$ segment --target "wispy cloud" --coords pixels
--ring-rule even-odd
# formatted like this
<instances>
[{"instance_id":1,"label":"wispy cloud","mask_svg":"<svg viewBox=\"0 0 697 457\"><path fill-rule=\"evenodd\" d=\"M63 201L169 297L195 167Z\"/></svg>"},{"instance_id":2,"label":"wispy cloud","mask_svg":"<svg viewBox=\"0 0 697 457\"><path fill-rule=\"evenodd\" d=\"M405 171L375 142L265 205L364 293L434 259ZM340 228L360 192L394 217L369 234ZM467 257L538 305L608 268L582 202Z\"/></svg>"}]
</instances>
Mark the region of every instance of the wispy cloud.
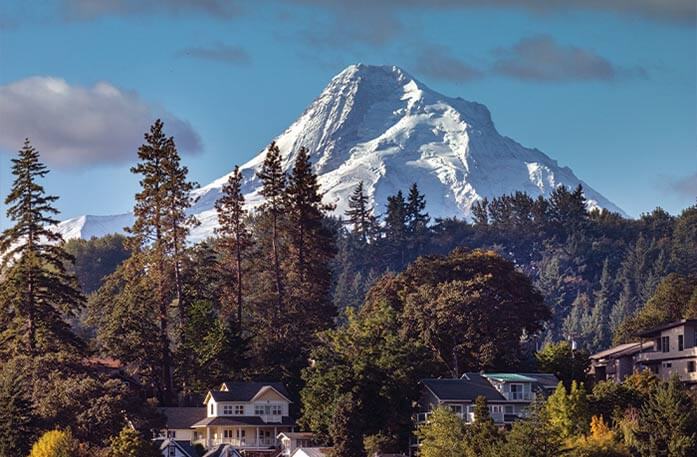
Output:
<instances>
[{"instance_id":1,"label":"wispy cloud","mask_svg":"<svg viewBox=\"0 0 697 457\"><path fill-rule=\"evenodd\" d=\"M217 61L230 63L245 64L251 62L251 58L245 49L239 46L221 43L217 43L212 46L206 47L192 47L180 50L176 54L180 57L186 57L203 60Z\"/></svg>"},{"instance_id":2,"label":"wispy cloud","mask_svg":"<svg viewBox=\"0 0 697 457\"><path fill-rule=\"evenodd\" d=\"M228 18L236 16L240 13L240 2L232 0L59 0L59 9L65 18L73 20L89 20L104 16L112 15L125 16L139 14L162 14L177 15L191 13L199 13L221 18Z\"/></svg>"},{"instance_id":3,"label":"wispy cloud","mask_svg":"<svg viewBox=\"0 0 697 457\"><path fill-rule=\"evenodd\" d=\"M447 48L440 46L428 46L418 51L414 66L414 69L418 74L430 77L435 79L453 82L463 82L479 78L483 76L483 72L477 68L468 64L452 55Z\"/></svg>"},{"instance_id":4,"label":"wispy cloud","mask_svg":"<svg viewBox=\"0 0 697 457\"><path fill-rule=\"evenodd\" d=\"M15 151L20 147L25 137L30 137L33 143L41 152L45 161L53 166L67 168L78 168L98 164L127 162L135 159L136 148L142 143L142 135L157 117L164 119L167 133L174 136L180 151L184 153L195 153L201 151L201 140L189 123L170 114L157 105L146 103L135 92L122 90L106 82L100 82L91 87L71 85L63 79L43 76L35 76L0 86L0 150Z\"/></svg>"},{"instance_id":5,"label":"wispy cloud","mask_svg":"<svg viewBox=\"0 0 697 457\"><path fill-rule=\"evenodd\" d=\"M697 199L697 170L695 172L686 176L680 177L665 178L662 180L664 188L669 191L680 196L695 199Z\"/></svg>"},{"instance_id":6,"label":"wispy cloud","mask_svg":"<svg viewBox=\"0 0 697 457\"><path fill-rule=\"evenodd\" d=\"M601 80L608 81L617 79L634 77L647 78L647 71L641 67L627 68L617 66L607 59L589 50L569 45L561 45L549 36L535 36L524 38L509 48L499 48L494 51L495 59L491 69L494 73L518 79L533 81L549 81L553 82Z\"/></svg>"}]
</instances>

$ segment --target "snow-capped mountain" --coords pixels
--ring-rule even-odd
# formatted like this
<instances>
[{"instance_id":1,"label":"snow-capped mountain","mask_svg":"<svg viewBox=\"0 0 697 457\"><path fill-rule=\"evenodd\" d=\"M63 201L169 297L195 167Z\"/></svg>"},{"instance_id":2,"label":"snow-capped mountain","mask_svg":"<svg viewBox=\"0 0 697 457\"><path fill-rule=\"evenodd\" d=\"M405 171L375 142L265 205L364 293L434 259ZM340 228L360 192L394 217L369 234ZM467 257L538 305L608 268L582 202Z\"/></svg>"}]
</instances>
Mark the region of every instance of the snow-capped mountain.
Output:
<instances>
[{"instance_id":1,"label":"snow-capped mountain","mask_svg":"<svg viewBox=\"0 0 697 457\"><path fill-rule=\"evenodd\" d=\"M343 214L347 207L347 199L359 181L363 181L365 188L378 212L382 211L387 197L416 183L427 199L427 210L432 217L467 217L473 203L484 197L493 197L522 190L533 196L548 195L559 185L574 187L582 183L590 205L624 214L622 210L575 176L568 167L563 167L539 150L526 148L497 132L487 108L482 104L445 96L431 89L396 66L351 65L333 78L320 95L290 127L275 139L283 155L285 170L289 172L301 145L309 149L326 202L336 204L336 214ZM214 204L229 176L225 175L196 191L197 201L191 210L202 222L191 235L193 242L211 235L217 223ZM101 217L85 216L61 223L59 229L66 238L106 234L120 224L128 225L131 215ZM251 209L260 203L259 184L256 174L265 156L265 147L258 155L241 167L244 180L243 191Z\"/></svg>"}]
</instances>

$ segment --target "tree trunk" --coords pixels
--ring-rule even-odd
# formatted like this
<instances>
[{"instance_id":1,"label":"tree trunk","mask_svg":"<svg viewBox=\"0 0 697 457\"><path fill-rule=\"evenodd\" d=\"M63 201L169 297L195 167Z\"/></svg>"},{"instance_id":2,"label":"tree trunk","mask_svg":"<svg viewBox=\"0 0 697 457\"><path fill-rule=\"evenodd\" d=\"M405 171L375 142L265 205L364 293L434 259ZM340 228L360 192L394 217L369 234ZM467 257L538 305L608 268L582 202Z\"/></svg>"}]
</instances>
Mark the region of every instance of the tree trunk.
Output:
<instances>
[{"instance_id":1,"label":"tree trunk","mask_svg":"<svg viewBox=\"0 0 697 457\"><path fill-rule=\"evenodd\" d=\"M241 241L240 230L238 226L236 234L236 265L237 287L237 314L238 328L241 336L242 330L242 278L241 255L241 248L240 243Z\"/></svg>"},{"instance_id":2,"label":"tree trunk","mask_svg":"<svg viewBox=\"0 0 697 457\"><path fill-rule=\"evenodd\" d=\"M282 296L283 290L277 242L277 210L274 206L272 210L272 249L276 283L277 301L277 311L279 317L283 307Z\"/></svg>"}]
</instances>

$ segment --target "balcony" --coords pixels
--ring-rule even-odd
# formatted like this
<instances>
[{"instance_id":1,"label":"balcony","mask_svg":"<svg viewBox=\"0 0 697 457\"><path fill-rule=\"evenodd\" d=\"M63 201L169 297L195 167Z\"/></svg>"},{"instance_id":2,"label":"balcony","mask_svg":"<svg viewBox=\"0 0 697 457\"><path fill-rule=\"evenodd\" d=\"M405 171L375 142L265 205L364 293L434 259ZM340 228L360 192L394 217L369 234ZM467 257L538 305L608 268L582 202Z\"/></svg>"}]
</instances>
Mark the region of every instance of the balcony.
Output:
<instances>
[{"instance_id":1,"label":"balcony","mask_svg":"<svg viewBox=\"0 0 697 457\"><path fill-rule=\"evenodd\" d=\"M277 444L275 438L262 438L260 437L258 441L253 438L223 438L211 439L211 445L215 446L223 444L228 444L238 448L268 448L275 447ZM205 442L205 437L201 440L198 442Z\"/></svg>"},{"instance_id":2,"label":"balcony","mask_svg":"<svg viewBox=\"0 0 697 457\"><path fill-rule=\"evenodd\" d=\"M644 352L637 354L636 359L637 362L656 362L660 361L686 357L697 357L697 347L690 347L680 351L676 350L672 350L668 352L650 351Z\"/></svg>"}]
</instances>

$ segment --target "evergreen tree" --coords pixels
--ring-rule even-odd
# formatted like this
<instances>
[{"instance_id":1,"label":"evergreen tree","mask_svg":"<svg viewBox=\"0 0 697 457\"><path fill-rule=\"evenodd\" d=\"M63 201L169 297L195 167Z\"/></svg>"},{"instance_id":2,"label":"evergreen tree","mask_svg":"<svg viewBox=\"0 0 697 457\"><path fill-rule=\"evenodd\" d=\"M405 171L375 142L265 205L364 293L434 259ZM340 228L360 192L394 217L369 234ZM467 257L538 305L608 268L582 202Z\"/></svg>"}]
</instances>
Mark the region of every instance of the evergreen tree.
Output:
<instances>
[{"instance_id":1,"label":"evergreen tree","mask_svg":"<svg viewBox=\"0 0 697 457\"><path fill-rule=\"evenodd\" d=\"M598 290L594 293L594 304L591 317L592 324L595 330L591 346L592 350L601 350L609 346L611 342L611 335L609 317L611 307L612 297L613 279L610 272L609 262L607 258L603 261L603 267Z\"/></svg>"},{"instance_id":2,"label":"evergreen tree","mask_svg":"<svg viewBox=\"0 0 697 457\"><path fill-rule=\"evenodd\" d=\"M330 453L330 457L363 457L365 454L363 447L363 436L361 432L363 427L360 421L360 416L357 414L358 406L350 393L344 395L337 400L330 430L333 443L333 447Z\"/></svg>"},{"instance_id":3,"label":"evergreen tree","mask_svg":"<svg viewBox=\"0 0 697 457\"><path fill-rule=\"evenodd\" d=\"M407 219L406 203L402 192L398 191L396 195L388 197L383 229L385 234L387 247L387 261L389 266L394 269L402 269L406 262Z\"/></svg>"},{"instance_id":4,"label":"evergreen tree","mask_svg":"<svg viewBox=\"0 0 697 457\"><path fill-rule=\"evenodd\" d=\"M262 209L270 214L271 220L271 258L273 266L274 277L276 289L276 297L277 313L281 314L283 307L283 282L279 249L280 236L279 229L279 219L284 209L284 201L286 182L286 178L282 168L280 148L273 141L267 151L267 153L261 169L256 176L261 180L262 186L260 193L265 199Z\"/></svg>"},{"instance_id":5,"label":"evergreen tree","mask_svg":"<svg viewBox=\"0 0 697 457\"><path fill-rule=\"evenodd\" d=\"M465 425L463 421L448 408L444 406L438 406L432 411L428 421L420 425L416 433L420 444L419 455L422 457L460 457L468 455L465 443Z\"/></svg>"},{"instance_id":6,"label":"evergreen tree","mask_svg":"<svg viewBox=\"0 0 697 457\"><path fill-rule=\"evenodd\" d=\"M676 374L670 381L662 383L653 391L648 400L641 409L637 445L641 457L657 456L682 457L694 456L697 451L697 415L694 402L682 388Z\"/></svg>"},{"instance_id":7,"label":"evergreen tree","mask_svg":"<svg viewBox=\"0 0 697 457\"><path fill-rule=\"evenodd\" d=\"M184 287L181 278L181 266L184 247L189 228L196 223L185 215L185 211L191 204L190 192L196 186L186 180L187 168L181 166L173 138L165 136L163 123L158 119L144 136L145 142L138 149L139 162L130 169L132 173L140 175L141 190L136 194L134 210L135 222L127 230L131 235L129 242L134 257L139 257L133 262L142 265L153 290L152 298L157 310L151 316L156 316L159 334L156 338L160 360L160 377L157 388L159 400L168 404L174 397L171 330L169 309L173 301L177 302L180 338L186 316L184 300L182 295ZM131 307L141 305L132 302Z\"/></svg>"},{"instance_id":8,"label":"evergreen tree","mask_svg":"<svg viewBox=\"0 0 697 457\"><path fill-rule=\"evenodd\" d=\"M181 331L186 324L186 300L184 296L184 287L181 270L186 243L191 228L199 224L198 220L192 216L187 216L186 212L192 205L191 191L198 187L197 183L187 180L188 168L182 165L174 140L171 136L166 143L162 165L165 176L165 210L163 219L166 235L168 256L173 269L173 286L178 307L180 338L182 338Z\"/></svg>"},{"instance_id":9,"label":"evergreen tree","mask_svg":"<svg viewBox=\"0 0 697 457\"><path fill-rule=\"evenodd\" d=\"M143 438L137 431L130 427L124 427L119 434L111 439L106 457L161 457L162 453L152 442Z\"/></svg>"},{"instance_id":10,"label":"evergreen tree","mask_svg":"<svg viewBox=\"0 0 697 457\"><path fill-rule=\"evenodd\" d=\"M345 214L349 219L349 221L353 227L353 233L359 236L359 237L365 245L371 240L377 230L376 225L377 225L375 217L373 214L373 209L369 204L369 198L364 192L364 182L360 181L349 198L348 201L348 209Z\"/></svg>"},{"instance_id":11,"label":"evergreen tree","mask_svg":"<svg viewBox=\"0 0 697 457\"><path fill-rule=\"evenodd\" d=\"M528 417L522 420L515 421L510 432L506 435L506 442L500 455L507 457L557 457L563 454L564 450L563 441L556 428L550 426L548 416L544 404L536 402L531 405Z\"/></svg>"},{"instance_id":12,"label":"evergreen tree","mask_svg":"<svg viewBox=\"0 0 697 457\"><path fill-rule=\"evenodd\" d=\"M493 457L497 456L499 451L501 442L503 437L490 414L486 399L484 396L478 396L475 400L474 422L467 427L465 437L466 448L468 457Z\"/></svg>"},{"instance_id":13,"label":"evergreen tree","mask_svg":"<svg viewBox=\"0 0 697 457\"><path fill-rule=\"evenodd\" d=\"M253 241L246 224L247 213L244 207L245 203L241 188L242 182L242 177L237 165L229 177L227 183L223 186L222 195L215 205L218 217L219 227L215 230L219 237L219 246L223 252L222 256L224 260L225 270L234 272L235 302L237 313L237 321L238 329L242 332L243 300L243 273L242 260Z\"/></svg>"},{"instance_id":14,"label":"evergreen tree","mask_svg":"<svg viewBox=\"0 0 697 457\"><path fill-rule=\"evenodd\" d=\"M5 200L8 219L15 223L0 235L0 301L2 305L0 312L0 359L17 354L32 355L64 349L81 350L84 345L73 333L65 318L76 315L85 303L75 277L67 271L65 265L73 263L73 258L64 249L61 243L63 237L49 228L58 222L52 217L58 213L53 205L59 197L47 195L38 180L45 177L49 170L39 161L39 153L27 139L17 158L13 159L12 173L15 178L9 194Z\"/></svg>"},{"instance_id":15,"label":"evergreen tree","mask_svg":"<svg viewBox=\"0 0 697 457\"><path fill-rule=\"evenodd\" d=\"M28 387L29 382L23 369L16 361L12 361L0 367L0 457L23 456L27 454L37 425L32 409L30 394Z\"/></svg>"},{"instance_id":16,"label":"evergreen tree","mask_svg":"<svg viewBox=\"0 0 697 457\"><path fill-rule=\"evenodd\" d=\"M556 430L560 437L565 439L583 434L587 432L589 417L589 412L587 398L584 388L575 381L572 381L571 387L568 393L562 382L559 383L554 393L547 399L546 410L549 422L551 427Z\"/></svg>"},{"instance_id":17,"label":"evergreen tree","mask_svg":"<svg viewBox=\"0 0 697 457\"><path fill-rule=\"evenodd\" d=\"M419 192L418 188L416 183L413 183L409 190L409 192L406 203L406 216L407 230L411 235L424 231L430 220L429 214L425 212L426 205L425 196Z\"/></svg>"}]
</instances>

